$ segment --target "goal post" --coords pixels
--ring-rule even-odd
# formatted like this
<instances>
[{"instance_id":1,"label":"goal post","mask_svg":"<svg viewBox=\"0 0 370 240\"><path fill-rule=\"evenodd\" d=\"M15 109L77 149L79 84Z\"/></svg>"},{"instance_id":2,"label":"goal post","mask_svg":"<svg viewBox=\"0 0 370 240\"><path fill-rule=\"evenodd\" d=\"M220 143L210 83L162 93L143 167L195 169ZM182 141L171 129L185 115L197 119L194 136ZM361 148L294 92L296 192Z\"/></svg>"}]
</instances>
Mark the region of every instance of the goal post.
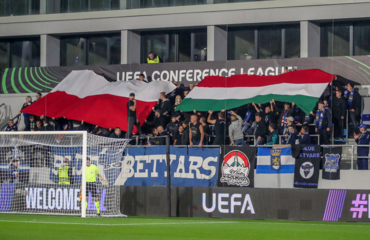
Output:
<instances>
[{"instance_id":1,"label":"goal post","mask_svg":"<svg viewBox=\"0 0 370 240\"><path fill-rule=\"evenodd\" d=\"M126 139L110 138L93 135L83 131L41 131L37 132L0 132L0 213L17 213L63 215L98 216L107 217L126 216L120 212L120 186L116 183L123 164L123 151L130 140Z\"/></svg>"}]
</instances>

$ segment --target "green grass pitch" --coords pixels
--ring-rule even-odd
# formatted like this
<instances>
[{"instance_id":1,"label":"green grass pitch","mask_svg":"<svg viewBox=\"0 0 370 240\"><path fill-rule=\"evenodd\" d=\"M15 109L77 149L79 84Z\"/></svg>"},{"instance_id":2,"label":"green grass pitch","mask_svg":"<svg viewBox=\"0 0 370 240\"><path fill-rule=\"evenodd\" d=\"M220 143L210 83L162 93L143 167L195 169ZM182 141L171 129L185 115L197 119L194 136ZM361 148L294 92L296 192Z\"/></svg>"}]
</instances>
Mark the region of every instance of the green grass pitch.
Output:
<instances>
[{"instance_id":1,"label":"green grass pitch","mask_svg":"<svg viewBox=\"0 0 370 240\"><path fill-rule=\"evenodd\" d=\"M127 239L131 240L142 239L147 240L158 239L163 240L182 239L186 240L203 239L210 239L214 240L219 239L266 239L271 240L280 239L284 240L297 239L301 240L308 239L312 239L316 240L323 239L327 240L352 239L370 239L370 224L360 223L338 223L316 222L302 222L251 220L204 219L194 218L172 218L140 217L116 218L87 218L83 219L76 216L56 216L34 215L8 214L0 214L0 240L15 240L19 239L30 240L56 239L69 240L85 240L102 239L106 240L117 239Z\"/></svg>"}]
</instances>

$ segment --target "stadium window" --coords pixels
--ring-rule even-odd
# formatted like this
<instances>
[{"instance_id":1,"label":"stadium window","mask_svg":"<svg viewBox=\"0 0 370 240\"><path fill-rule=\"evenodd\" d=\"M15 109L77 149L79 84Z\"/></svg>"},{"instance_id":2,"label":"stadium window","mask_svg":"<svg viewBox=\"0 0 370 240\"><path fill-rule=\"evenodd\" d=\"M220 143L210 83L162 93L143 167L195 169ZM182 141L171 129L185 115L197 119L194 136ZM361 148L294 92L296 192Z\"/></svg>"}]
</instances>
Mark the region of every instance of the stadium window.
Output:
<instances>
[{"instance_id":1,"label":"stadium window","mask_svg":"<svg viewBox=\"0 0 370 240\"><path fill-rule=\"evenodd\" d=\"M275 28L263 28L258 30L258 58L261 59L275 59L282 58L282 33L281 29Z\"/></svg>"},{"instance_id":2,"label":"stadium window","mask_svg":"<svg viewBox=\"0 0 370 240\"><path fill-rule=\"evenodd\" d=\"M120 36L116 35L109 36L99 36L77 37L65 37L61 38L61 52L60 56L61 62L61 66L93 65L98 64L104 65L115 64L120 64L121 54L121 40Z\"/></svg>"},{"instance_id":3,"label":"stadium window","mask_svg":"<svg viewBox=\"0 0 370 240\"><path fill-rule=\"evenodd\" d=\"M293 25L289 26L277 26L273 28L257 27L241 27L229 28L228 33L228 60L247 60L259 58L259 59L284 58L296 58L300 57L300 27L297 25Z\"/></svg>"},{"instance_id":4,"label":"stadium window","mask_svg":"<svg viewBox=\"0 0 370 240\"><path fill-rule=\"evenodd\" d=\"M353 27L353 31L354 37L353 35L354 51L354 55L370 55L370 40L369 42L370 36L370 21L366 21L368 22L359 23L355 23Z\"/></svg>"},{"instance_id":5,"label":"stadium window","mask_svg":"<svg viewBox=\"0 0 370 240\"><path fill-rule=\"evenodd\" d=\"M104 65L109 64L120 64L120 58L121 40L119 36L115 36L113 37L92 37L88 39L89 44L88 55L88 60L87 62L89 65L100 64Z\"/></svg>"},{"instance_id":6,"label":"stadium window","mask_svg":"<svg viewBox=\"0 0 370 240\"><path fill-rule=\"evenodd\" d=\"M200 29L202 30L190 30L175 31L163 32L149 32L141 34L141 44L142 48L141 55L141 62L146 64L147 60L147 54L151 51L158 55L162 60L164 62L179 62L202 61L206 61L206 57L207 37L206 30Z\"/></svg>"},{"instance_id":7,"label":"stadium window","mask_svg":"<svg viewBox=\"0 0 370 240\"><path fill-rule=\"evenodd\" d=\"M31 39L27 40L23 40L11 41L10 44L10 66L8 67L35 67L40 66L40 40L38 39Z\"/></svg>"},{"instance_id":8,"label":"stadium window","mask_svg":"<svg viewBox=\"0 0 370 240\"><path fill-rule=\"evenodd\" d=\"M88 0L61 0L61 12L65 13L72 12L79 12L88 11Z\"/></svg>"},{"instance_id":9,"label":"stadium window","mask_svg":"<svg viewBox=\"0 0 370 240\"><path fill-rule=\"evenodd\" d=\"M295 27L288 27L284 29L285 33L284 38L285 40L283 44L285 45L284 52L283 58L299 58L300 56L300 30L299 26Z\"/></svg>"},{"instance_id":10,"label":"stadium window","mask_svg":"<svg viewBox=\"0 0 370 240\"><path fill-rule=\"evenodd\" d=\"M60 64L61 62L61 66L71 66L82 65L86 65L86 56L85 52L86 48L86 39L84 38L75 37L71 38L62 38L60 42L61 46L61 50L60 55L61 59Z\"/></svg>"},{"instance_id":11,"label":"stadium window","mask_svg":"<svg viewBox=\"0 0 370 240\"><path fill-rule=\"evenodd\" d=\"M7 16L11 15L11 9L10 11L11 7L11 3L10 0L0 0L0 16Z\"/></svg>"},{"instance_id":12,"label":"stadium window","mask_svg":"<svg viewBox=\"0 0 370 240\"><path fill-rule=\"evenodd\" d=\"M333 24L329 24L321 25L320 34L321 34L320 41L320 54L322 57L331 56L346 56L350 55L350 25L352 24L346 23L337 23Z\"/></svg>"},{"instance_id":13,"label":"stadium window","mask_svg":"<svg viewBox=\"0 0 370 240\"><path fill-rule=\"evenodd\" d=\"M8 57L9 49L8 42L4 41L1 41L0 44L0 69L4 69L9 67L9 61Z\"/></svg>"},{"instance_id":14,"label":"stadium window","mask_svg":"<svg viewBox=\"0 0 370 240\"><path fill-rule=\"evenodd\" d=\"M256 56L255 41L255 30L253 29L242 29L238 28L236 29L230 29L228 33L228 59L231 60L245 60L254 59L258 56Z\"/></svg>"}]
</instances>

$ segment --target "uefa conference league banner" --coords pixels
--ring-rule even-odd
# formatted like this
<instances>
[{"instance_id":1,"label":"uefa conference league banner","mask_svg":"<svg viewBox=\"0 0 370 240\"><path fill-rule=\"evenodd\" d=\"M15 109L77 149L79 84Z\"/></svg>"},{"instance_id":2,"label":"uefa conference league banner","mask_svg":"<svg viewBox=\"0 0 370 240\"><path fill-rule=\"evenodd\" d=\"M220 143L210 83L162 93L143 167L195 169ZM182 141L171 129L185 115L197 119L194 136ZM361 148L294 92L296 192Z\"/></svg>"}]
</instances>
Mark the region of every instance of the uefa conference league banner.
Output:
<instances>
[{"instance_id":1,"label":"uefa conference league banner","mask_svg":"<svg viewBox=\"0 0 370 240\"><path fill-rule=\"evenodd\" d=\"M318 184L320 165L321 160L320 153L320 146L316 145L293 145L292 150L293 156L296 158L294 176L294 187L303 188L317 188Z\"/></svg>"},{"instance_id":2,"label":"uefa conference league banner","mask_svg":"<svg viewBox=\"0 0 370 240\"><path fill-rule=\"evenodd\" d=\"M328 180L339 180L340 178L340 167L341 163L342 147L324 147L323 150L323 155L324 161L322 173L322 178Z\"/></svg>"},{"instance_id":3,"label":"uefa conference league banner","mask_svg":"<svg viewBox=\"0 0 370 240\"><path fill-rule=\"evenodd\" d=\"M248 147L222 146L221 149L222 159L219 163L219 174L217 186L220 187L254 187L254 174L255 164L256 148Z\"/></svg>"},{"instance_id":4,"label":"uefa conference league banner","mask_svg":"<svg viewBox=\"0 0 370 240\"><path fill-rule=\"evenodd\" d=\"M141 73L145 75L147 80L152 81L162 80L165 81L177 82L186 86L192 83L197 84L207 76L227 76L240 74L259 75L278 75L283 73L286 66L289 70L320 69L326 72L344 77L359 83L367 85L370 84L370 77L366 69L369 65L367 56L353 56L349 57L329 57L311 58L277 59L240 60L217 62L217 61L165 63L157 64L143 64L109 65L74 66L58 67L42 67L20 68L12 68L0 69L0 76L3 88L0 89L0 93L6 93L49 92L73 70L92 70L99 75L103 76L110 81L125 81L138 79Z\"/></svg>"}]
</instances>

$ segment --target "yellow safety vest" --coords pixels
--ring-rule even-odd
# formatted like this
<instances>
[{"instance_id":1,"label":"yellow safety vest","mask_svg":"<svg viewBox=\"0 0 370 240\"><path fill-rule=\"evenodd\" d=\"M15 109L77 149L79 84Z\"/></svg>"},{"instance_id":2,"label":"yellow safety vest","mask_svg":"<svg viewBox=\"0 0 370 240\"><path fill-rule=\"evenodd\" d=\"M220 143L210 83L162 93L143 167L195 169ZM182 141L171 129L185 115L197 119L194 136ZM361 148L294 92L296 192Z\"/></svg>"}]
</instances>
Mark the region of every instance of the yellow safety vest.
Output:
<instances>
[{"instance_id":1,"label":"yellow safety vest","mask_svg":"<svg viewBox=\"0 0 370 240\"><path fill-rule=\"evenodd\" d=\"M68 184L69 186L70 182L68 172L68 171L70 167L68 165L63 167L58 168L58 174L59 180L59 184Z\"/></svg>"},{"instance_id":2,"label":"yellow safety vest","mask_svg":"<svg viewBox=\"0 0 370 240\"><path fill-rule=\"evenodd\" d=\"M160 60L158 56L157 56L152 60L149 58L147 58L147 63L151 64L154 63L160 63Z\"/></svg>"}]
</instances>

